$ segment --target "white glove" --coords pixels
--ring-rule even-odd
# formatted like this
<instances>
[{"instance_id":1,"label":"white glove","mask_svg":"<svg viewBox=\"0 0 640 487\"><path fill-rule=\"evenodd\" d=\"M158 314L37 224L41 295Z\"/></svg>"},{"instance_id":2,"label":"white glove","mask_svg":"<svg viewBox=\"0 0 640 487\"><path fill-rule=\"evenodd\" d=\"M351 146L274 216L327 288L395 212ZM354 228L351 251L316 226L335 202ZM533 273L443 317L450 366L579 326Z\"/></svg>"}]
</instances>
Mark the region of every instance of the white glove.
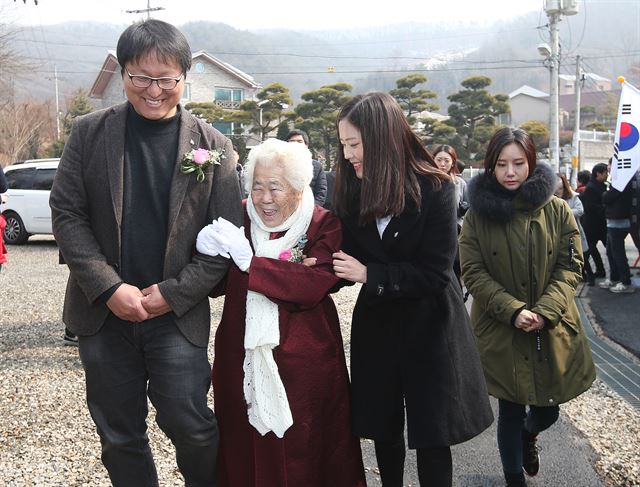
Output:
<instances>
[{"instance_id":1,"label":"white glove","mask_svg":"<svg viewBox=\"0 0 640 487\"><path fill-rule=\"evenodd\" d=\"M218 224L213 236L217 244L220 249L227 252L241 271L246 272L250 266L253 255L253 252L249 241L244 234L244 227L238 228L232 223L221 217L218 220Z\"/></svg>"},{"instance_id":2,"label":"white glove","mask_svg":"<svg viewBox=\"0 0 640 487\"><path fill-rule=\"evenodd\" d=\"M198 234L196 242L196 250L200 253L211 256L215 256L220 255L227 258L230 258L229 254L222 249L215 238L216 234L216 230L219 226L218 222L214 220L212 223L204 227Z\"/></svg>"}]
</instances>

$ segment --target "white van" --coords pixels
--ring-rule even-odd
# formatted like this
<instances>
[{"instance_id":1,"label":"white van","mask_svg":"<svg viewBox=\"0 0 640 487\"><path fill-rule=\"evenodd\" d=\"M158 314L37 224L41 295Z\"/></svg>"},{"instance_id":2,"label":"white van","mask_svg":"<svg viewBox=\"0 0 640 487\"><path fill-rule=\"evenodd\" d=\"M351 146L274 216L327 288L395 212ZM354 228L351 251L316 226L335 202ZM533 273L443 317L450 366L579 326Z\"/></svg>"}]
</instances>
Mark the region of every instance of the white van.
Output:
<instances>
[{"instance_id":1,"label":"white van","mask_svg":"<svg viewBox=\"0 0 640 487\"><path fill-rule=\"evenodd\" d=\"M0 210L5 218L7 223L4 234L5 244L24 244L32 234L52 234L51 212L49 205L49 195L59 162L59 158L47 159L29 160L8 166L4 170L8 185L8 202L0 206Z\"/></svg>"}]
</instances>

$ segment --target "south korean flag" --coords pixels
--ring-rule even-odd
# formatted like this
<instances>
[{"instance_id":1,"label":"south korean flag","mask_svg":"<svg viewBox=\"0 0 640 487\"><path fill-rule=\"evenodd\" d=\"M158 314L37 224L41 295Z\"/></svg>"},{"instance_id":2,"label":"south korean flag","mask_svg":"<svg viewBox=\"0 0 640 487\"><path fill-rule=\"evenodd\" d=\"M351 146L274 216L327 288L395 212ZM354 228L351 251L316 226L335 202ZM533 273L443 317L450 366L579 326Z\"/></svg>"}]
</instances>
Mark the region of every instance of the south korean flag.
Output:
<instances>
[{"instance_id":1,"label":"south korean flag","mask_svg":"<svg viewBox=\"0 0 640 487\"><path fill-rule=\"evenodd\" d=\"M622 88L615 135L614 154L612 159L611 180L612 186L622 192L640 166L640 133L638 127L640 127L640 91L620 77L618 81L622 82Z\"/></svg>"}]
</instances>

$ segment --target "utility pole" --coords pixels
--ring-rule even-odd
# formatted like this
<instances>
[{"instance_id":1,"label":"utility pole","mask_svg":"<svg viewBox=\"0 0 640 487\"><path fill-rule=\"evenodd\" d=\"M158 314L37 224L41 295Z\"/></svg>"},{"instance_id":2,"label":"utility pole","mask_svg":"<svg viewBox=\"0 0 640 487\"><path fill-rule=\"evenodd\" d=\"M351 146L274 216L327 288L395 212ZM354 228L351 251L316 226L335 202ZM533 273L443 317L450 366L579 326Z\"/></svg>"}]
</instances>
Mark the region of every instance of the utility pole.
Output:
<instances>
[{"instance_id":1,"label":"utility pole","mask_svg":"<svg viewBox=\"0 0 640 487\"><path fill-rule=\"evenodd\" d=\"M579 170L579 152L580 130L580 116L581 94L582 77L581 62L581 56L577 54L576 59L575 92L575 108L574 112L575 116L573 137L572 144L572 162L571 183L574 188L577 182L577 174Z\"/></svg>"},{"instance_id":2,"label":"utility pole","mask_svg":"<svg viewBox=\"0 0 640 487\"><path fill-rule=\"evenodd\" d=\"M57 67L58 66L54 65L54 69L55 91L55 99L56 121L56 140L60 140L60 123L59 100L58 78L57 73Z\"/></svg>"},{"instance_id":3,"label":"utility pole","mask_svg":"<svg viewBox=\"0 0 640 487\"><path fill-rule=\"evenodd\" d=\"M549 123L550 129L550 138L549 142L550 158L550 162L555 172L559 171L559 92L559 41L558 24L560 17L560 13L553 13L548 13L551 39L550 74L550 119Z\"/></svg>"},{"instance_id":4,"label":"utility pole","mask_svg":"<svg viewBox=\"0 0 640 487\"><path fill-rule=\"evenodd\" d=\"M150 19L150 12L164 10L164 7L151 7L150 4L150 0L147 0L147 8L145 9L129 10L124 11L127 13L136 13L134 14L142 13L146 13L147 15L147 20Z\"/></svg>"},{"instance_id":5,"label":"utility pole","mask_svg":"<svg viewBox=\"0 0 640 487\"><path fill-rule=\"evenodd\" d=\"M550 110L549 117L550 139L549 143L550 163L556 172L559 170L559 156L560 152L559 141L559 64L560 60L559 31L558 25L562 15L568 16L578 14L578 0L545 0L545 11L549 19L550 39L550 53L548 59L550 70Z\"/></svg>"}]
</instances>

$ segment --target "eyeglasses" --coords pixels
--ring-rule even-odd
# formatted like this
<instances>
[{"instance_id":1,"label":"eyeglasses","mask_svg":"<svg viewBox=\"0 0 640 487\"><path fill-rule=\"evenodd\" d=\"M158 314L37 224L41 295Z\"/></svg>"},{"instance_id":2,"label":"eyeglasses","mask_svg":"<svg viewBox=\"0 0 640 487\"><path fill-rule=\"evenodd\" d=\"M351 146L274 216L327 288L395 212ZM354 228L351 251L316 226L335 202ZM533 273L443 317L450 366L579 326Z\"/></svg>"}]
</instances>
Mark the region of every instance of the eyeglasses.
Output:
<instances>
[{"instance_id":1,"label":"eyeglasses","mask_svg":"<svg viewBox=\"0 0 640 487\"><path fill-rule=\"evenodd\" d=\"M155 81L160 89L166 90L170 90L174 89L183 77L183 74L176 78L170 77L160 77L158 78L141 75L133 75L126 69L127 74L130 79L132 84L136 87L141 88L148 88Z\"/></svg>"}]
</instances>

